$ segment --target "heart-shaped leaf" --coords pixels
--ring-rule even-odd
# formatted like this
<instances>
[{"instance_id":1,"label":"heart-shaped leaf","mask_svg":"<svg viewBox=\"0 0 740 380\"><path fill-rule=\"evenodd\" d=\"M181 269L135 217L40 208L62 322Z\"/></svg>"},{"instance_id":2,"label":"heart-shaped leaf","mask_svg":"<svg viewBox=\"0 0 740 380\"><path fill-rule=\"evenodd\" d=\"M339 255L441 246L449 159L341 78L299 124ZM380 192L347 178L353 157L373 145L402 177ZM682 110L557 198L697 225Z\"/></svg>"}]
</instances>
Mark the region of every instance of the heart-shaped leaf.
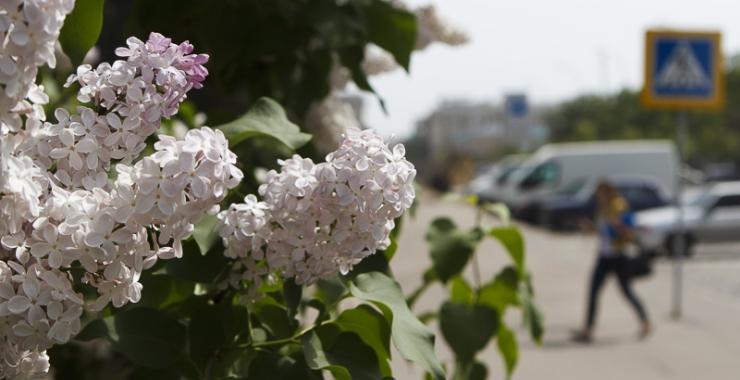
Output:
<instances>
[{"instance_id":1,"label":"heart-shaped leaf","mask_svg":"<svg viewBox=\"0 0 740 380\"><path fill-rule=\"evenodd\" d=\"M497 331L497 321L498 317L495 309L482 305L471 305L447 301L440 310L439 317L440 329L446 341L455 353L458 360L464 363L470 363L474 358L476 353L484 348Z\"/></svg>"},{"instance_id":2,"label":"heart-shaped leaf","mask_svg":"<svg viewBox=\"0 0 740 380\"><path fill-rule=\"evenodd\" d=\"M465 231L459 230L452 220L448 218L438 218L432 222L427 232L426 238L430 246L430 253L437 278L446 283L451 278L461 273L482 237L480 230L476 229Z\"/></svg>"}]
</instances>

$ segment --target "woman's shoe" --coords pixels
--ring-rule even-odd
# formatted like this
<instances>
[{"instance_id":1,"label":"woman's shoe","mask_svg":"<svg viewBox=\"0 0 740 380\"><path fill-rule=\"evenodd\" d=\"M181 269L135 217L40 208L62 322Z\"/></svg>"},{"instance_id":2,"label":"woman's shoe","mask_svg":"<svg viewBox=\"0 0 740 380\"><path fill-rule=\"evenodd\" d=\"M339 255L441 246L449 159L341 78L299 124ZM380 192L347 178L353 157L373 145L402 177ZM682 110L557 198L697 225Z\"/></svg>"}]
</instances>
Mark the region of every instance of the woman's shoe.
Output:
<instances>
[{"instance_id":1,"label":"woman's shoe","mask_svg":"<svg viewBox=\"0 0 740 380\"><path fill-rule=\"evenodd\" d=\"M643 322L639 333L638 336L639 339L642 340L646 339L652 332L652 326L650 322Z\"/></svg>"},{"instance_id":2,"label":"woman's shoe","mask_svg":"<svg viewBox=\"0 0 740 380\"><path fill-rule=\"evenodd\" d=\"M590 331L584 330L580 330L576 331L572 332L571 340L575 342L587 344L592 342L592 334Z\"/></svg>"}]
</instances>

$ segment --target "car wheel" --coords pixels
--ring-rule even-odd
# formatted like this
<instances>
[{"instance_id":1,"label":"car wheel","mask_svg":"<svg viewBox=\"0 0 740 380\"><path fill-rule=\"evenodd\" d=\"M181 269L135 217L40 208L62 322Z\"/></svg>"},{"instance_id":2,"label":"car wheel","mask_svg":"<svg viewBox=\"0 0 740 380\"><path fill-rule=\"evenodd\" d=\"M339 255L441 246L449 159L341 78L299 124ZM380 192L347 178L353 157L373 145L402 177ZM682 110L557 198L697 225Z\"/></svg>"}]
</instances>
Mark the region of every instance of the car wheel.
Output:
<instances>
[{"instance_id":1,"label":"car wheel","mask_svg":"<svg viewBox=\"0 0 740 380\"><path fill-rule=\"evenodd\" d=\"M540 212L543 208L538 204L533 204L528 206L523 210L522 210L520 218L524 221L531 224L537 225L539 221L538 219Z\"/></svg>"},{"instance_id":2,"label":"car wheel","mask_svg":"<svg viewBox=\"0 0 740 380\"><path fill-rule=\"evenodd\" d=\"M684 248L682 253L684 257L689 257L693 256L693 250L695 243L695 238L690 234L687 233L683 235L684 239ZM668 237L665 244L666 252L668 252L668 255L672 257L676 256L676 253L674 251L674 240L680 235L674 234Z\"/></svg>"},{"instance_id":3,"label":"car wheel","mask_svg":"<svg viewBox=\"0 0 740 380\"><path fill-rule=\"evenodd\" d=\"M546 210L545 209L541 209L538 213L537 218L537 224L547 229L554 230L556 229L556 227L553 223L553 221L552 214Z\"/></svg>"}]
</instances>

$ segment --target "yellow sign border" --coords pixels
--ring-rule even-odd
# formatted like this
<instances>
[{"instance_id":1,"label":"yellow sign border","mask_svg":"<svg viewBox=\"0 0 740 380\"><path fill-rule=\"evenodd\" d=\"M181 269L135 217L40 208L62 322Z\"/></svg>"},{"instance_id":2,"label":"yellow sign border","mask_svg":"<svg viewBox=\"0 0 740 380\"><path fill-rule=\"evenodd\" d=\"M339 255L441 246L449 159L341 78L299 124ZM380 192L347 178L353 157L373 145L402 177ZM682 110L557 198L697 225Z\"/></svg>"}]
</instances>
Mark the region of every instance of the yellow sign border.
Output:
<instances>
[{"instance_id":1,"label":"yellow sign border","mask_svg":"<svg viewBox=\"0 0 740 380\"><path fill-rule=\"evenodd\" d=\"M723 108L725 104L725 89L723 59L721 48L721 33L708 31L692 31L662 30L650 30L646 31L645 45L644 86L641 92L641 100L643 105L648 108L663 109L683 109L706 110L714 110ZM713 52L715 56L713 71L713 93L711 97L704 99L694 99L678 96L657 96L652 93L653 84L652 69L655 59L655 40L664 37L675 38L713 40Z\"/></svg>"}]
</instances>

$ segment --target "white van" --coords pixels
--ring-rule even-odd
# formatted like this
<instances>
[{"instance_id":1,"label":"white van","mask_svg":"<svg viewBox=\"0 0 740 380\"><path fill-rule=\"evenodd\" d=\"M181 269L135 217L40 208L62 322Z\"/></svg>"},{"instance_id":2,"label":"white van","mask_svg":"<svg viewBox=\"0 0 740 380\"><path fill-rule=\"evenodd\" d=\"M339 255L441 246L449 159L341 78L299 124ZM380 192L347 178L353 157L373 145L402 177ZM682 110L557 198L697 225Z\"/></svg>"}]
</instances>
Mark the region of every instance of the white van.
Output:
<instances>
[{"instance_id":1,"label":"white van","mask_svg":"<svg viewBox=\"0 0 740 380\"><path fill-rule=\"evenodd\" d=\"M513 213L526 220L535 220L541 204L556 194L575 186L595 179L621 176L642 177L648 178L656 183L664 199L670 199L674 196L679 160L676 148L672 142L667 140L634 140L630 141L604 141L546 144L521 165L527 170L520 170L501 190L501 198L511 209Z\"/></svg>"}]
</instances>

